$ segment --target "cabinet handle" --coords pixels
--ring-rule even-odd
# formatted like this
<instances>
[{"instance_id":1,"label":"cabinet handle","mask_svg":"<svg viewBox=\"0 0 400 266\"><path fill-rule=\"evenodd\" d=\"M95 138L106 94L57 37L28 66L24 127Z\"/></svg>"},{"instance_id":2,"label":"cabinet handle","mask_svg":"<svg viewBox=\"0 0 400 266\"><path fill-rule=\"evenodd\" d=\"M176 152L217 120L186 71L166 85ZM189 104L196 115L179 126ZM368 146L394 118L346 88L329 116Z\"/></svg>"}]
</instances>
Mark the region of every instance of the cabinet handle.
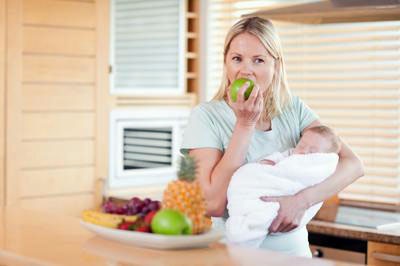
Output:
<instances>
[{"instance_id":1,"label":"cabinet handle","mask_svg":"<svg viewBox=\"0 0 400 266\"><path fill-rule=\"evenodd\" d=\"M385 253L377 252L372 252L372 257L378 260L386 261L391 262L400 263L400 256L396 255L389 254Z\"/></svg>"},{"instance_id":2,"label":"cabinet handle","mask_svg":"<svg viewBox=\"0 0 400 266\"><path fill-rule=\"evenodd\" d=\"M324 253L321 249L317 248L317 250L316 248L312 255L314 257L320 258L324 257Z\"/></svg>"}]
</instances>

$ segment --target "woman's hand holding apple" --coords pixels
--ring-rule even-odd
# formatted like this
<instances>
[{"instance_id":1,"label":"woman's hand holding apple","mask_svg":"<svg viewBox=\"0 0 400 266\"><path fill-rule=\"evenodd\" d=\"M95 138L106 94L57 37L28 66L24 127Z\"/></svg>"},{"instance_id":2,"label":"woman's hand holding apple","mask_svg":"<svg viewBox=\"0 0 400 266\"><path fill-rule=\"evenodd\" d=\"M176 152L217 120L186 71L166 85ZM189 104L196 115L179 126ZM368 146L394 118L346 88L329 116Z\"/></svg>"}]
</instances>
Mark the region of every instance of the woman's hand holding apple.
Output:
<instances>
[{"instance_id":1,"label":"woman's hand holding apple","mask_svg":"<svg viewBox=\"0 0 400 266\"><path fill-rule=\"evenodd\" d=\"M229 87L227 93L228 103L233 110L236 116L237 121L236 123L243 126L247 127L251 127L255 126L260 117L261 113L263 109L263 99L262 94L258 85L254 85L254 87L246 101L245 96L245 92L250 85L250 82L246 82L238 91L236 97L236 102L231 97L231 87Z\"/></svg>"}]
</instances>

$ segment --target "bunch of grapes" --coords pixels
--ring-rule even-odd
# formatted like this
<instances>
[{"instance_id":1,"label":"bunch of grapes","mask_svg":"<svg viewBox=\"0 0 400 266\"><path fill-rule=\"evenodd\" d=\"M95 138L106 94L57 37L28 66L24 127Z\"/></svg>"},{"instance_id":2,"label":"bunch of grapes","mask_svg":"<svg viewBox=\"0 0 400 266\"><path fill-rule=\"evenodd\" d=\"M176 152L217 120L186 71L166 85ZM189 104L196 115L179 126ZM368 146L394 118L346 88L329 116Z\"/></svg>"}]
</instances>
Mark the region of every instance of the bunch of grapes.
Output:
<instances>
[{"instance_id":1,"label":"bunch of grapes","mask_svg":"<svg viewBox=\"0 0 400 266\"><path fill-rule=\"evenodd\" d=\"M121 205L114 202L110 200L108 200L103 204L102 208L104 212L112 214L131 215L139 215L143 217L151 211L158 211L161 207L161 202L156 200L151 200L150 198L146 198L143 200L137 197L134 197L126 203Z\"/></svg>"}]
</instances>

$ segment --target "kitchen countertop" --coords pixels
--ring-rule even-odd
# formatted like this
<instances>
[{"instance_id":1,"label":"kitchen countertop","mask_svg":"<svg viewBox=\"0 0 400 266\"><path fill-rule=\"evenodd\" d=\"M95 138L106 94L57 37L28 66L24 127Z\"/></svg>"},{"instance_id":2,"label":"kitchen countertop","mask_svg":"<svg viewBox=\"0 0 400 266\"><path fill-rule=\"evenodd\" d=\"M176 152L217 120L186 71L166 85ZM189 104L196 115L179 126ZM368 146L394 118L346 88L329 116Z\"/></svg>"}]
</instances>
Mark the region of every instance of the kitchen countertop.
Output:
<instances>
[{"instance_id":1,"label":"kitchen countertop","mask_svg":"<svg viewBox=\"0 0 400 266\"><path fill-rule=\"evenodd\" d=\"M348 238L392 244L400 244L400 213L384 211L362 208L346 206L329 205L327 206L323 206L320 211L312 221L307 226L309 232ZM376 229L384 224L390 224L397 225L381 230Z\"/></svg>"},{"instance_id":2,"label":"kitchen countertop","mask_svg":"<svg viewBox=\"0 0 400 266\"><path fill-rule=\"evenodd\" d=\"M182 250L173 250L169 251L148 249L131 246L100 238L82 227L79 222L79 218L62 215L7 207L9 208L0 208L0 265L14 266L25 265L72 265L76 266L83 265L87 266L92 265L186 265L190 264L203 265L256 265L260 264L310 266L316 265L329 266L335 265L339 266L351 264L327 260L292 257L271 251L251 249L234 246L227 246L221 243L214 243L205 248Z\"/></svg>"}]
</instances>

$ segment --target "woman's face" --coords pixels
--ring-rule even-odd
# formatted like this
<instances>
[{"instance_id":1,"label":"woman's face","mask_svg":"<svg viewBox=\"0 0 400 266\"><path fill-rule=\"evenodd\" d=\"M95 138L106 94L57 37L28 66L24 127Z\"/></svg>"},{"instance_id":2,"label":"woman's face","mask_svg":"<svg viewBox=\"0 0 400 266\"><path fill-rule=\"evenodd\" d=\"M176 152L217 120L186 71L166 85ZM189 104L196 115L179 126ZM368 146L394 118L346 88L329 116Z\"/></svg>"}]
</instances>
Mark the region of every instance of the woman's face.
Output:
<instances>
[{"instance_id":1,"label":"woman's face","mask_svg":"<svg viewBox=\"0 0 400 266\"><path fill-rule=\"evenodd\" d=\"M248 78L254 81L259 86L261 91L265 92L270 85L273 78L275 65L275 61L261 42L257 37L249 33L241 33L232 40L225 59L225 64L230 85L235 79L242 78Z\"/></svg>"}]
</instances>

